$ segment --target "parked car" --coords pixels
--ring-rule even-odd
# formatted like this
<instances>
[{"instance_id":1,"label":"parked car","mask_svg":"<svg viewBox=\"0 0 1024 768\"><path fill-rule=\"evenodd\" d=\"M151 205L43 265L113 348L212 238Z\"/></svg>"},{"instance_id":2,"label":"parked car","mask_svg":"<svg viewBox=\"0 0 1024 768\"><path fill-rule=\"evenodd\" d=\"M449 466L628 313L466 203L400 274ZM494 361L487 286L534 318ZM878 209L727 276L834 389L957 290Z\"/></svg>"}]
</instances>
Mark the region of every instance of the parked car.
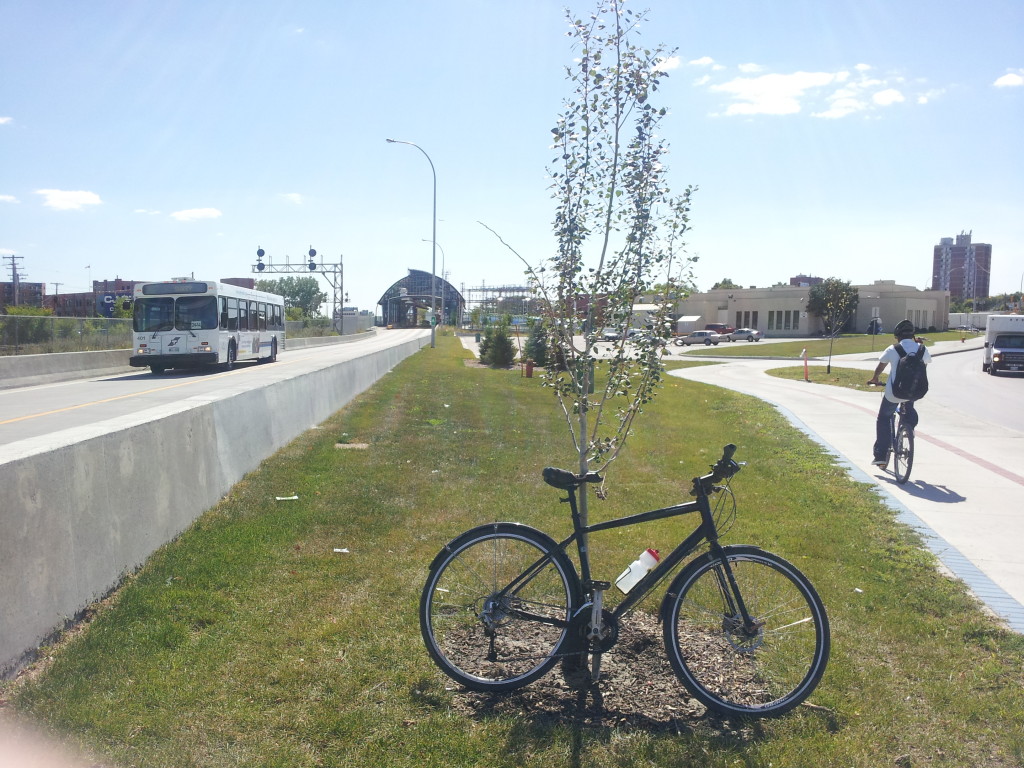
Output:
<instances>
[{"instance_id":1,"label":"parked car","mask_svg":"<svg viewBox=\"0 0 1024 768\"><path fill-rule=\"evenodd\" d=\"M721 323L710 323L705 325L705 330L713 331L721 335L725 335L735 330L733 326Z\"/></svg>"},{"instance_id":2,"label":"parked car","mask_svg":"<svg viewBox=\"0 0 1024 768\"><path fill-rule=\"evenodd\" d=\"M621 335L617 329L613 328L605 328L602 333L602 340L607 341L616 341L620 339Z\"/></svg>"},{"instance_id":3,"label":"parked car","mask_svg":"<svg viewBox=\"0 0 1024 768\"><path fill-rule=\"evenodd\" d=\"M749 342L760 341L762 337L762 333L756 329L748 328L739 328L725 335L729 341L745 340Z\"/></svg>"},{"instance_id":4,"label":"parked car","mask_svg":"<svg viewBox=\"0 0 1024 768\"><path fill-rule=\"evenodd\" d=\"M722 336L713 331L703 330L692 332L686 336L674 338L674 344L678 346L688 346L693 344L716 345L720 343Z\"/></svg>"}]
</instances>

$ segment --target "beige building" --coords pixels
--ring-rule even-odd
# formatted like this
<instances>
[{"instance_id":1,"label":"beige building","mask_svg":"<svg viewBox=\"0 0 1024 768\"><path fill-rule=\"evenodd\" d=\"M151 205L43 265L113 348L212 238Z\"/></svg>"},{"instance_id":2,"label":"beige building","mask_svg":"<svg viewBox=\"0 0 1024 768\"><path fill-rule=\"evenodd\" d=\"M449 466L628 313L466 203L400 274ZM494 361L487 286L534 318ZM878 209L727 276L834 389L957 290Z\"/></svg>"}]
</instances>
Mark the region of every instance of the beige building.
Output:
<instances>
[{"instance_id":1,"label":"beige building","mask_svg":"<svg viewBox=\"0 0 1024 768\"><path fill-rule=\"evenodd\" d=\"M805 337L819 335L823 332L822 320L806 311L810 290L808 286L778 285L766 288L722 289L692 294L676 306L677 316L700 316L695 326L698 330L708 323L722 323L736 327L756 328L769 337ZM893 281L880 280L868 285L857 285L859 301L855 319L846 327L852 332L866 333L872 318L878 318L884 331L889 332L901 319L909 319L923 330L934 326L937 330L946 330L950 300L948 290L921 291L911 286L898 285Z\"/></svg>"}]
</instances>

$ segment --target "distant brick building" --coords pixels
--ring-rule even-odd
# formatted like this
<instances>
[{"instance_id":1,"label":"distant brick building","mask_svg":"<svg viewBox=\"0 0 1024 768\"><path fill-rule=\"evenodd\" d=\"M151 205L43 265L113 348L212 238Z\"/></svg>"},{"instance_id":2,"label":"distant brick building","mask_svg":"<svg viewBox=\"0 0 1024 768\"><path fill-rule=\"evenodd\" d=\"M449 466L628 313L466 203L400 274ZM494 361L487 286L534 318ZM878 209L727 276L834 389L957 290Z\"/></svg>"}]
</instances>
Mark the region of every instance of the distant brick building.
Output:
<instances>
[{"instance_id":1,"label":"distant brick building","mask_svg":"<svg viewBox=\"0 0 1024 768\"><path fill-rule=\"evenodd\" d=\"M17 284L13 282L0 282L0 307L16 305L34 307L42 307L45 294L45 284L41 283L25 282L19 280Z\"/></svg>"},{"instance_id":2,"label":"distant brick building","mask_svg":"<svg viewBox=\"0 0 1024 768\"><path fill-rule=\"evenodd\" d=\"M940 243L934 247L931 290L948 290L952 301L988 298L989 292L992 248L990 244L972 243L972 232L962 232L955 238L941 238Z\"/></svg>"}]
</instances>

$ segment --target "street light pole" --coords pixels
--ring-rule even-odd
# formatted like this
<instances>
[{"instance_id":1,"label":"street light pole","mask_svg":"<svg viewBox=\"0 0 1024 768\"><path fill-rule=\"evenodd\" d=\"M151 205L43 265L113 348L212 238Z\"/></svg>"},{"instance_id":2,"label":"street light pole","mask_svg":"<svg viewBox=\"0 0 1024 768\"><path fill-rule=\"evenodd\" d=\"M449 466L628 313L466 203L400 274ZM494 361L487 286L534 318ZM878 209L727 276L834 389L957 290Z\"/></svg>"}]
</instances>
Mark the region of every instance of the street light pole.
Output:
<instances>
[{"instance_id":1,"label":"street light pole","mask_svg":"<svg viewBox=\"0 0 1024 768\"><path fill-rule=\"evenodd\" d=\"M446 255L444 249L439 243L435 243L436 247L441 250L442 256L442 266L441 279L442 283L441 288L441 296L440 306L442 318L444 317L445 311L446 286L447 284L445 275L446 273ZM425 242L431 242L425 239L421 240Z\"/></svg>"},{"instance_id":2,"label":"street light pole","mask_svg":"<svg viewBox=\"0 0 1024 768\"><path fill-rule=\"evenodd\" d=\"M431 326L431 348L436 347L436 325L437 319L436 296L436 257L437 243L436 239L437 219L437 179L435 167L429 155L418 145L411 142L386 138L387 143L405 144L416 148L426 157L431 168L433 179L433 204L432 237L431 302L431 308L434 320Z\"/></svg>"}]
</instances>

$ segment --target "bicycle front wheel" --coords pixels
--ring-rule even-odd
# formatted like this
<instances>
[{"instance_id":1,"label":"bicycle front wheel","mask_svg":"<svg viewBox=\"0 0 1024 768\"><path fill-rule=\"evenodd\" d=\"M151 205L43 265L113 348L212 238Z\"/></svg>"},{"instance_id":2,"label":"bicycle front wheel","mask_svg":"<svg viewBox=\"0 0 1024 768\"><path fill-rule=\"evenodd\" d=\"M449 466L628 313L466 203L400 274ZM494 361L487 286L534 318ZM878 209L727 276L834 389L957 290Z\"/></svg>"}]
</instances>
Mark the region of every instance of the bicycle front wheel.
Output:
<instances>
[{"instance_id":1,"label":"bicycle front wheel","mask_svg":"<svg viewBox=\"0 0 1024 768\"><path fill-rule=\"evenodd\" d=\"M762 717L782 715L810 696L824 673L830 650L830 630L824 605L808 580L795 567L782 558L754 547L725 547L725 554L737 588L732 589L721 561L709 553L690 564L677 576L666 596L664 636L669 658L678 677L691 694L707 707L721 714ZM741 599L753 623L745 627L739 608Z\"/></svg>"},{"instance_id":2,"label":"bicycle front wheel","mask_svg":"<svg viewBox=\"0 0 1024 768\"><path fill-rule=\"evenodd\" d=\"M465 687L480 691L508 691L524 686L547 672L557 660L579 593L579 581L569 558L550 538L535 529L512 523L497 523L468 531L448 544L434 560L420 602L421 632L429 654L441 670Z\"/></svg>"},{"instance_id":3,"label":"bicycle front wheel","mask_svg":"<svg viewBox=\"0 0 1024 768\"><path fill-rule=\"evenodd\" d=\"M906 483L910 477L914 456L914 434L901 422L896 431L894 442L893 467L896 480L900 484Z\"/></svg>"}]
</instances>

